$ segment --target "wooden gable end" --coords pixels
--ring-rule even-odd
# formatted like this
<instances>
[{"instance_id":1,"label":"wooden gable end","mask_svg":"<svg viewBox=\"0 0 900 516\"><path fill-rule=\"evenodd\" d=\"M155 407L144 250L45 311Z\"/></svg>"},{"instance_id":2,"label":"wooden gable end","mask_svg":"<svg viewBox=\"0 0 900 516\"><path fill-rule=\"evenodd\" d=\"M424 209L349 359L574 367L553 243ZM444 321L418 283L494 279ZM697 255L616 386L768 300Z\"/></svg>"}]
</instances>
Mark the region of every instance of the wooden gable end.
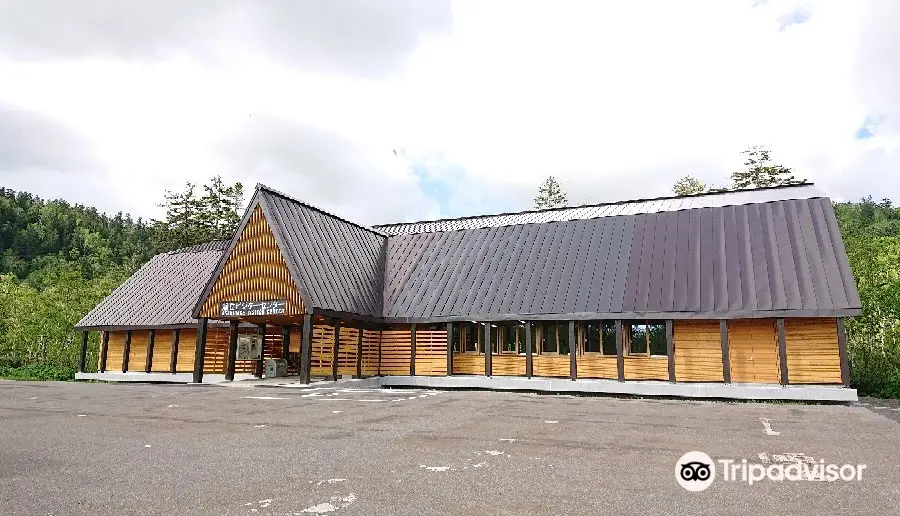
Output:
<instances>
[{"instance_id":1,"label":"wooden gable end","mask_svg":"<svg viewBox=\"0 0 900 516\"><path fill-rule=\"evenodd\" d=\"M285 315L299 315L305 311L299 291L293 280L275 237L260 206L257 205L251 215L213 285L200 311L200 317L220 318L221 303L231 301L252 301L285 300Z\"/></svg>"}]
</instances>

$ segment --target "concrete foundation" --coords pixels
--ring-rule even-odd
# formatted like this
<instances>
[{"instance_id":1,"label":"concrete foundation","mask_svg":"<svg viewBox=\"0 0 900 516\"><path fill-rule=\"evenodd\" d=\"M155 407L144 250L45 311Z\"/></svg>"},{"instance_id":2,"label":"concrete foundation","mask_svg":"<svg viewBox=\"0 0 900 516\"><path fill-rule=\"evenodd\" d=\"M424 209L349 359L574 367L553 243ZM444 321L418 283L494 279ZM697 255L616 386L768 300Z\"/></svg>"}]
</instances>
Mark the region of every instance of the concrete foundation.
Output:
<instances>
[{"instance_id":1,"label":"concrete foundation","mask_svg":"<svg viewBox=\"0 0 900 516\"><path fill-rule=\"evenodd\" d=\"M108 371L103 373L76 373L75 380L91 380L113 382L132 382L155 383L193 383L193 373L155 373L133 372L114 372ZM226 382L225 375L221 374L204 374L203 379L204 384L213 384ZM254 376L246 374L235 374L235 380L251 380L256 378Z\"/></svg>"}]
</instances>

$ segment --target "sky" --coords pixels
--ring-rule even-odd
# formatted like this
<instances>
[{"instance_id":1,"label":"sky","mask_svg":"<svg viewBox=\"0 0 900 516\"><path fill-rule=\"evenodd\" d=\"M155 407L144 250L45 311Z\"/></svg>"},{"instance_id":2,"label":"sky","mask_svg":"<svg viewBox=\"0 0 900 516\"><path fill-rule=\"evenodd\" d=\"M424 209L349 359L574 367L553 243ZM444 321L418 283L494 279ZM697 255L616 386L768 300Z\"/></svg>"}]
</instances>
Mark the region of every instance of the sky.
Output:
<instances>
[{"instance_id":1,"label":"sky","mask_svg":"<svg viewBox=\"0 0 900 516\"><path fill-rule=\"evenodd\" d=\"M324 0L251 2L239 0L0 0L0 186L146 218L160 218L163 193L220 174L226 182L242 181L249 194L259 182L365 225L530 209L542 179L553 174L563 186L572 205L669 195L676 179L689 173L714 186L725 186L749 145L768 145L777 160L837 200L855 200L868 195L900 201L900 35L900 2L889 0L639 0L623 2L496 0Z\"/></svg>"}]
</instances>

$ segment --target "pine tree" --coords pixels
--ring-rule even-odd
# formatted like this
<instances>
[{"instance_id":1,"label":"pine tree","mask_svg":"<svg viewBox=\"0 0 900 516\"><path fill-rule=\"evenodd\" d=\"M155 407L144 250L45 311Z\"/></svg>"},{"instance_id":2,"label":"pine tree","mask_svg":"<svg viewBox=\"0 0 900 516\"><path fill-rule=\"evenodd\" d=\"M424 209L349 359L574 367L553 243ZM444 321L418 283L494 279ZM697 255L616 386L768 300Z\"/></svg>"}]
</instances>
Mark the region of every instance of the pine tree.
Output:
<instances>
[{"instance_id":1,"label":"pine tree","mask_svg":"<svg viewBox=\"0 0 900 516\"><path fill-rule=\"evenodd\" d=\"M797 184L801 184L805 181L796 179L792 169L774 163L769 149L764 146L757 145L750 147L741 153L747 156L745 163L746 170L733 172L731 176L732 188L763 187Z\"/></svg>"},{"instance_id":2,"label":"pine tree","mask_svg":"<svg viewBox=\"0 0 900 516\"><path fill-rule=\"evenodd\" d=\"M682 196L698 194L704 192L707 188L705 184L698 179L690 175L684 175L673 185L673 192L678 196Z\"/></svg>"},{"instance_id":3,"label":"pine tree","mask_svg":"<svg viewBox=\"0 0 900 516\"><path fill-rule=\"evenodd\" d=\"M549 176L539 189L538 195L534 199L536 209L543 209L561 207L567 206L567 196L553 176Z\"/></svg>"}]
</instances>

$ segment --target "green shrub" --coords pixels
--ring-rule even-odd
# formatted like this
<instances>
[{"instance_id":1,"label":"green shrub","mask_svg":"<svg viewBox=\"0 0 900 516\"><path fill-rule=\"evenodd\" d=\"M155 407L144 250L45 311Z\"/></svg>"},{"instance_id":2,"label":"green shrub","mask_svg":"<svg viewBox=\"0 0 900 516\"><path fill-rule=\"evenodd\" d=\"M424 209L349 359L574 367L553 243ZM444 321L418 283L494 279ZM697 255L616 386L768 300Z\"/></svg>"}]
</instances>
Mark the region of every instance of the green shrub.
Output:
<instances>
[{"instance_id":1,"label":"green shrub","mask_svg":"<svg viewBox=\"0 0 900 516\"><path fill-rule=\"evenodd\" d=\"M30 364L25 366L15 367L0 367L0 377L9 379L20 380L43 380L66 381L74 380L75 372L73 369L67 369L45 364Z\"/></svg>"},{"instance_id":2,"label":"green shrub","mask_svg":"<svg viewBox=\"0 0 900 516\"><path fill-rule=\"evenodd\" d=\"M857 389L861 395L883 398L900 398L900 350L890 348L885 350L880 350L871 346L863 345L859 345L850 347L851 386Z\"/></svg>"}]
</instances>

